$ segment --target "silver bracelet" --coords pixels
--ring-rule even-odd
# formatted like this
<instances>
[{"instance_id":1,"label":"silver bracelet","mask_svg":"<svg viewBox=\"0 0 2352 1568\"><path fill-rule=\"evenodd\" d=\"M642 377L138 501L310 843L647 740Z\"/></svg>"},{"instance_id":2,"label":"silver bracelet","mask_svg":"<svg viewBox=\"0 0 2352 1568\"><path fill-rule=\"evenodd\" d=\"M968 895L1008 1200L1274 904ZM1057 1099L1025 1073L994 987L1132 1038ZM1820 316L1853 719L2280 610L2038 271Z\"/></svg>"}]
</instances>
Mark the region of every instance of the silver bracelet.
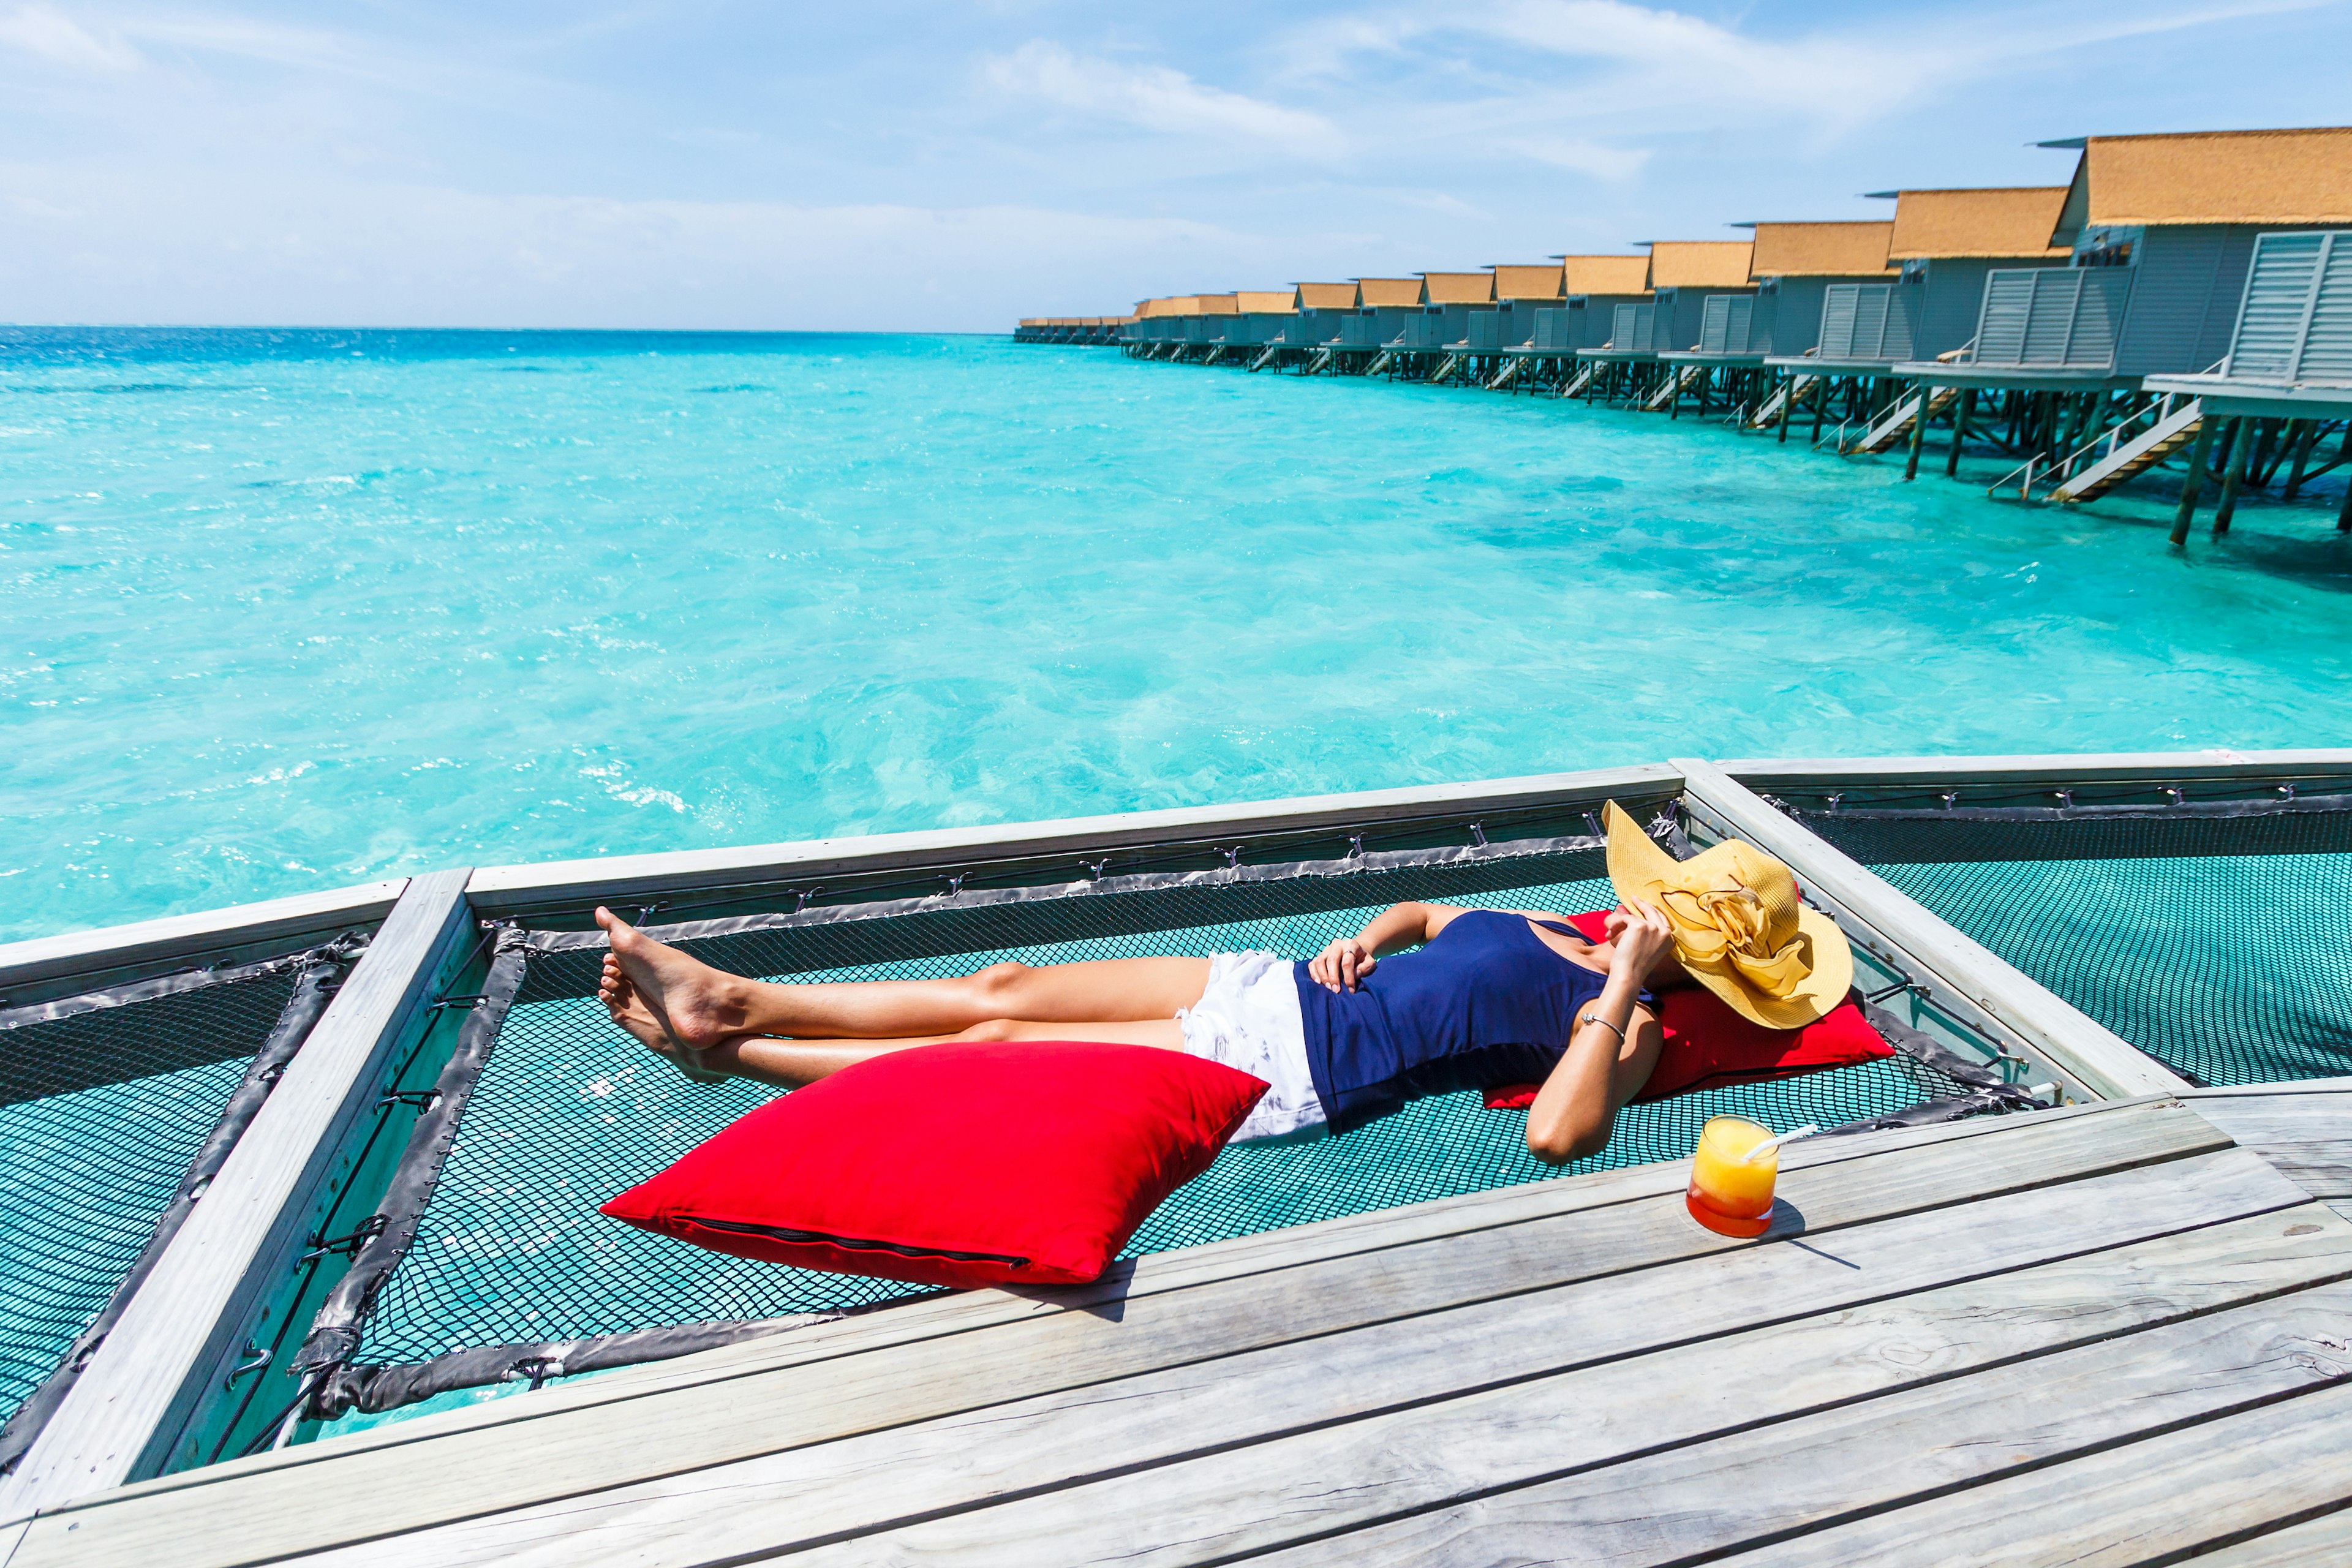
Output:
<instances>
[{"instance_id":1,"label":"silver bracelet","mask_svg":"<svg viewBox=\"0 0 2352 1568\"><path fill-rule=\"evenodd\" d=\"M1589 1010L1579 1018L1579 1027L1596 1023L1610 1029L1620 1039L1621 1047L1626 1043L1625 1031L1595 1013Z\"/></svg>"}]
</instances>

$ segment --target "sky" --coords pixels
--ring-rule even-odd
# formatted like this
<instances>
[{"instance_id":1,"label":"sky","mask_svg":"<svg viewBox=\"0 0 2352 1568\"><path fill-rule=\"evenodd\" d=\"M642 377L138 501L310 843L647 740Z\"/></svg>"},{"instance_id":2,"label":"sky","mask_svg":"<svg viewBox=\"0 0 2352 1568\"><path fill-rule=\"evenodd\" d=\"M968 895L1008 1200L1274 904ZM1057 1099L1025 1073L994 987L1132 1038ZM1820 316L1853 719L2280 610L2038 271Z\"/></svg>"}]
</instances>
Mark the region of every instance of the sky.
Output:
<instances>
[{"instance_id":1,"label":"sky","mask_svg":"<svg viewBox=\"0 0 2352 1568\"><path fill-rule=\"evenodd\" d=\"M1665 238L1737 238L1731 222L1887 216L1864 192L1911 186L2064 183L2074 156L2032 143L2088 133L2346 123L2352 0L2086 0L2085 4L1698 5L1678 11L1611 0L1405 0L1329 5L754 4L92 4L0 0L0 322L998 331L1021 315L1118 314L1144 296L1480 267Z\"/></svg>"}]
</instances>

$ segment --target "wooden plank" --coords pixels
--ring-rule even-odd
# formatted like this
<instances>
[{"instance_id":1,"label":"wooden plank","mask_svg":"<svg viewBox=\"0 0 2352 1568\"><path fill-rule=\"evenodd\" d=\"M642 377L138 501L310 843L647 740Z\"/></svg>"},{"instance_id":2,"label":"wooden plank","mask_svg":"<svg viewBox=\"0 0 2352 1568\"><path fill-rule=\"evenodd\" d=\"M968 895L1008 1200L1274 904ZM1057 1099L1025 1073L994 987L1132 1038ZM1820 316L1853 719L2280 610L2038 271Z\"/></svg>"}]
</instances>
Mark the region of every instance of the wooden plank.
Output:
<instances>
[{"instance_id":1,"label":"wooden plank","mask_svg":"<svg viewBox=\"0 0 2352 1568\"><path fill-rule=\"evenodd\" d=\"M2352 1385L2339 1384L1820 1532L1732 1559L1745 1568L1782 1568L1863 1562L1889 1568L1956 1563L2000 1563L2004 1568L2103 1568L2180 1560L2206 1543L2229 1543L2274 1523L2352 1504L2352 1466L2344 1462L2352 1443Z\"/></svg>"},{"instance_id":2,"label":"wooden plank","mask_svg":"<svg viewBox=\"0 0 2352 1568\"><path fill-rule=\"evenodd\" d=\"M204 1195L13 1475L0 1484L0 1521L98 1492L161 1467L204 1390L219 1374L248 1318L285 1273L343 1136L373 1104L383 1069L397 1045L423 1025L428 992L464 951L467 927L463 869L415 878Z\"/></svg>"},{"instance_id":3,"label":"wooden plank","mask_svg":"<svg viewBox=\"0 0 2352 1568\"><path fill-rule=\"evenodd\" d=\"M880 1561L943 1561L969 1568L1045 1560L1165 1568L1265 1552L1286 1568L1333 1563L1545 1562L1620 1565L1688 1561L2147 1430L2328 1383L2347 1370L2326 1348L2352 1297L2341 1285L2042 1353L2029 1330L2011 1341L1994 1329L1990 1350L2011 1347L2026 1360L1990 1367L1956 1352L1958 1376L1883 1363L1878 1346L1830 1324L1781 1381L1773 1335L1748 1335L1335 1426L1089 1486L905 1526L806 1554L811 1568ZM1996 1320L2009 1312L2007 1277L1939 1294L1962 1344L1969 1289ZM1897 1314L1895 1355L1939 1352L1936 1327L1916 1345ZM664 1568L716 1561L706 1552L663 1551Z\"/></svg>"},{"instance_id":4,"label":"wooden plank","mask_svg":"<svg viewBox=\"0 0 2352 1568\"><path fill-rule=\"evenodd\" d=\"M1467 811L1596 805L1614 794L1672 795L1681 789L1681 775L1669 765L1645 765L1463 784L997 826L479 868L467 889L476 907L487 913L511 913L559 904L841 874L964 863L976 857L1007 858L1198 839L1203 834L1250 834L1391 821Z\"/></svg>"},{"instance_id":5,"label":"wooden plank","mask_svg":"<svg viewBox=\"0 0 2352 1568\"><path fill-rule=\"evenodd\" d=\"M0 944L0 995L10 1004L30 1003L143 978L194 964L241 962L299 950L311 940L383 919L405 888L407 879L393 879L180 916Z\"/></svg>"},{"instance_id":6,"label":"wooden plank","mask_svg":"<svg viewBox=\"0 0 2352 1568\"><path fill-rule=\"evenodd\" d=\"M2340 1079L2284 1079L2277 1084L2233 1084L2226 1089L2186 1089L2179 1093L2183 1100L2241 1100L2260 1096L2342 1096L2352 1091L2352 1077L2340 1077Z\"/></svg>"},{"instance_id":7,"label":"wooden plank","mask_svg":"<svg viewBox=\"0 0 2352 1568\"><path fill-rule=\"evenodd\" d=\"M2336 1091L2303 1095L2204 1096L2193 1102L2199 1113L2228 1133L2242 1145L2254 1150L2315 1196L2327 1199L2352 1198L2352 1096Z\"/></svg>"},{"instance_id":8,"label":"wooden plank","mask_svg":"<svg viewBox=\"0 0 2352 1568\"><path fill-rule=\"evenodd\" d=\"M1980 1008L2097 1093L2112 1099L2176 1091L2189 1087L2187 1082L1832 846L1707 763L1684 761L1687 795L1734 832L1787 861L1812 895L1836 906L1917 960L1935 979Z\"/></svg>"},{"instance_id":9,"label":"wooden plank","mask_svg":"<svg viewBox=\"0 0 2352 1568\"><path fill-rule=\"evenodd\" d=\"M978 1290L923 1300L828 1323L266 1455L142 1482L124 1495L215 1485L251 1471L334 1461L362 1449L429 1442L453 1432L543 1419L597 1406L1066 1312L1118 1312L1124 1320L1148 1297L1554 1216L1685 1191L1689 1165L1684 1162L1627 1167L1358 1215L1140 1258L1091 1285L1013 1291ZM1977 1138L2074 1136L2045 1131L2078 1118L2144 1115L2177 1103L2160 1099L2128 1102L2100 1102L2040 1112L1839 1137L1790 1146L1783 1163L1784 1174ZM2179 1149L2185 1152L2221 1146L2223 1135L2200 1125ZM2007 1163L2039 1156L2004 1154L1986 1163ZM2137 1143L2128 1139L2116 1145L2118 1160Z\"/></svg>"},{"instance_id":10,"label":"wooden plank","mask_svg":"<svg viewBox=\"0 0 2352 1568\"><path fill-rule=\"evenodd\" d=\"M1198 1557L1255 1549L1307 1521L1321 1530L1335 1489L1344 1510L1406 1508L1458 1443L1491 1451L1495 1431L1511 1430L1549 1467L1569 1449L1607 1458L1898 1388L2352 1275L2352 1229L2323 1212L2323 1229L2289 1238L2296 1209L2130 1246L2097 1248L2116 1213L2149 1219L2125 1194L2058 1186L1967 1208L1958 1238L1924 1215L1841 1234L1834 1261L1794 1247L1752 1249L986 1410L391 1540L327 1559L350 1565L376 1563L690 1563L736 1560L925 1521L892 1536L891 1548L961 1562L1086 1559L1106 1542L1037 1532L1041 1517L1094 1517L1116 1531L1160 1521ZM1291 1443L1245 1447L1295 1432L1318 1458L1277 1500L1257 1508ZM1907 1286L1973 1273L1998 1276L1905 1294ZM1109 1491L1073 1501L1061 1491L1109 1477ZM1749 1308L1759 1300L1792 1321L1767 1325ZM2252 1194L2280 1190L2239 1161ZM2089 1245L2090 1253L2049 1264L2047 1255ZM1011 1515L987 1506L1026 1498Z\"/></svg>"},{"instance_id":11,"label":"wooden plank","mask_svg":"<svg viewBox=\"0 0 2352 1568\"><path fill-rule=\"evenodd\" d=\"M1417 1564L1460 1562L1466 1550L1484 1559L1624 1566L1723 1554L1794 1536L1789 1547L1760 1554L1765 1562L1884 1562L1876 1552L1816 1554L1804 1532L2132 1440L2139 1435L2310 1392L2352 1376L2352 1360L2335 1348L2352 1290L2339 1284L2051 1354L1530 1486L1270 1556L1286 1568L1338 1561ZM2010 1562L2007 1552L1969 1552L1937 1535L1931 1562ZM2095 1522L2110 1541L2133 1535L2137 1521L2108 1514ZM1543 1463L1539 1447L1522 1435L1515 1445L1524 1463Z\"/></svg>"},{"instance_id":12,"label":"wooden plank","mask_svg":"<svg viewBox=\"0 0 2352 1568\"><path fill-rule=\"evenodd\" d=\"M2201 1568L2337 1568L2352 1560L2352 1508L2347 1508L2200 1555L2196 1560Z\"/></svg>"},{"instance_id":13,"label":"wooden plank","mask_svg":"<svg viewBox=\"0 0 2352 1568\"><path fill-rule=\"evenodd\" d=\"M1701 1232L1682 1211L1679 1181L1670 1193L1404 1247L1346 1254L1328 1261L997 1324L949 1348L929 1340L646 1394L536 1421L444 1430L436 1437L334 1452L318 1444L307 1462L226 1466L118 1495L102 1508L62 1511L44 1525L76 1530L78 1551L89 1552L102 1536L127 1558L170 1549L181 1562L235 1561L257 1540L284 1553L345 1541L358 1521L351 1510L319 1508L320 1488L367 1500L366 1520L380 1530L404 1530L696 1469L970 1409L1567 1283L1750 1247ZM2015 1132L1784 1173L1789 1218L1812 1235L1990 1195L2221 1152L2294 1203L2304 1195L2177 1103L2157 1102L2135 1110L2020 1127ZM216 1560L193 1549L222 1518L237 1521Z\"/></svg>"}]
</instances>

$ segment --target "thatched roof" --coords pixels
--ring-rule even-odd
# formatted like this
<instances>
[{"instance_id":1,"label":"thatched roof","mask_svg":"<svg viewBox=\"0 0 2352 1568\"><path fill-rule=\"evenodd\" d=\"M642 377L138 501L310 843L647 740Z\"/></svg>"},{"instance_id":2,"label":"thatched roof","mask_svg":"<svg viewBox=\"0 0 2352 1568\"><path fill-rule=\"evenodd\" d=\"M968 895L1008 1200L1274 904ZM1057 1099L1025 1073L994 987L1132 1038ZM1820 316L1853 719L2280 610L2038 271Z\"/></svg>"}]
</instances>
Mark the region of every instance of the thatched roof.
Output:
<instances>
[{"instance_id":1,"label":"thatched roof","mask_svg":"<svg viewBox=\"0 0 2352 1568\"><path fill-rule=\"evenodd\" d=\"M1906 190L1899 191L1889 256L1895 261L1922 258L2032 258L2054 254L2051 240L2066 193L2066 186Z\"/></svg>"},{"instance_id":2,"label":"thatched roof","mask_svg":"<svg viewBox=\"0 0 2352 1568\"><path fill-rule=\"evenodd\" d=\"M1498 300L1554 300L1561 296L1563 270L1560 264L1556 261L1538 265L1499 265L1490 268L1494 280L1494 298Z\"/></svg>"},{"instance_id":3,"label":"thatched roof","mask_svg":"<svg viewBox=\"0 0 2352 1568\"><path fill-rule=\"evenodd\" d=\"M1748 241L1658 241L1651 246L1650 285L1653 289L1668 287L1687 288L1744 289L1749 286L1753 244Z\"/></svg>"},{"instance_id":4,"label":"thatched roof","mask_svg":"<svg viewBox=\"0 0 2352 1568\"><path fill-rule=\"evenodd\" d=\"M2352 223L2352 127L2088 138L2056 230L2069 237L2084 226L2231 225L2294 225Z\"/></svg>"},{"instance_id":5,"label":"thatched roof","mask_svg":"<svg viewBox=\"0 0 2352 1568\"><path fill-rule=\"evenodd\" d=\"M1423 288L1420 303L1440 305L1485 305L1494 300L1494 277L1489 271L1475 272L1432 272L1421 274Z\"/></svg>"},{"instance_id":6,"label":"thatched roof","mask_svg":"<svg viewBox=\"0 0 2352 1568\"><path fill-rule=\"evenodd\" d=\"M1356 279L1359 305L1366 307L1383 306L1418 306L1421 302L1421 282L1420 279L1366 278Z\"/></svg>"},{"instance_id":7,"label":"thatched roof","mask_svg":"<svg viewBox=\"0 0 2352 1568\"><path fill-rule=\"evenodd\" d=\"M1239 290L1236 296L1240 310L1244 313L1286 313L1294 310L1296 292L1295 289L1281 290Z\"/></svg>"},{"instance_id":8,"label":"thatched roof","mask_svg":"<svg viewBox=\"0 0 2352 1568\"><path fill-rule=\"evenodd\" d=\"M1357 287L1355 283L1325 283L1307 282L1295 285L1293 310L1353 309L1356 305Z\"/></svg>"},{"instance_id":9,"label":"thatched roof","mask_svg":"<svg viewBox=\"0 0 2352 1568\"><path fill-rule=\"evenodd\" d=\"M1650 258L1644 256L1573 255L1562 258L1562 289L1566 295L1643 295L1649 292Z\"/></svg>"},{"instance_id":10,"label":"thatched roof","mask_svg":"<svg viewBox=\"0 0 2352 1568\"><path fill-rule=\"evenodd\" d=\"M1751 277L1865 277L1889 271L1888 249L1894 225L1889 221L1756 223L1750 268Z\"/></svg>"}]
</instances>

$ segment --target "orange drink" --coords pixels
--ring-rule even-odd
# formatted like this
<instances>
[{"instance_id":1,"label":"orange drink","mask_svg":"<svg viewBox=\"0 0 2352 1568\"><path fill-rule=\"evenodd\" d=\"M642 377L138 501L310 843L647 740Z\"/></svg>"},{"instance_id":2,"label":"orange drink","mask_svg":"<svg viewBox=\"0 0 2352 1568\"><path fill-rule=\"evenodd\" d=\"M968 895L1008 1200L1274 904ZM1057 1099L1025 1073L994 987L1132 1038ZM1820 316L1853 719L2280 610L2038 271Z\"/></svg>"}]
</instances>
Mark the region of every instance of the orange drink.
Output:
<instances>
[{"instance_id":1,"label":"orange drink","mask_svg":"<svg viewBox=\"0 0 2352 1568\"><path fill-rule=\"evenodd\" d=\"M1696 1151L1685 1204L1692 1216L1706 1228L1726 1236L1754 1237L1769 1228L1780 1151L1776 1146L1748 1163L1742 1157L1772 1135L1765 1126L1743 1118L1719 1115L1707 1121Z\"/></svg>"}]
</instances>

